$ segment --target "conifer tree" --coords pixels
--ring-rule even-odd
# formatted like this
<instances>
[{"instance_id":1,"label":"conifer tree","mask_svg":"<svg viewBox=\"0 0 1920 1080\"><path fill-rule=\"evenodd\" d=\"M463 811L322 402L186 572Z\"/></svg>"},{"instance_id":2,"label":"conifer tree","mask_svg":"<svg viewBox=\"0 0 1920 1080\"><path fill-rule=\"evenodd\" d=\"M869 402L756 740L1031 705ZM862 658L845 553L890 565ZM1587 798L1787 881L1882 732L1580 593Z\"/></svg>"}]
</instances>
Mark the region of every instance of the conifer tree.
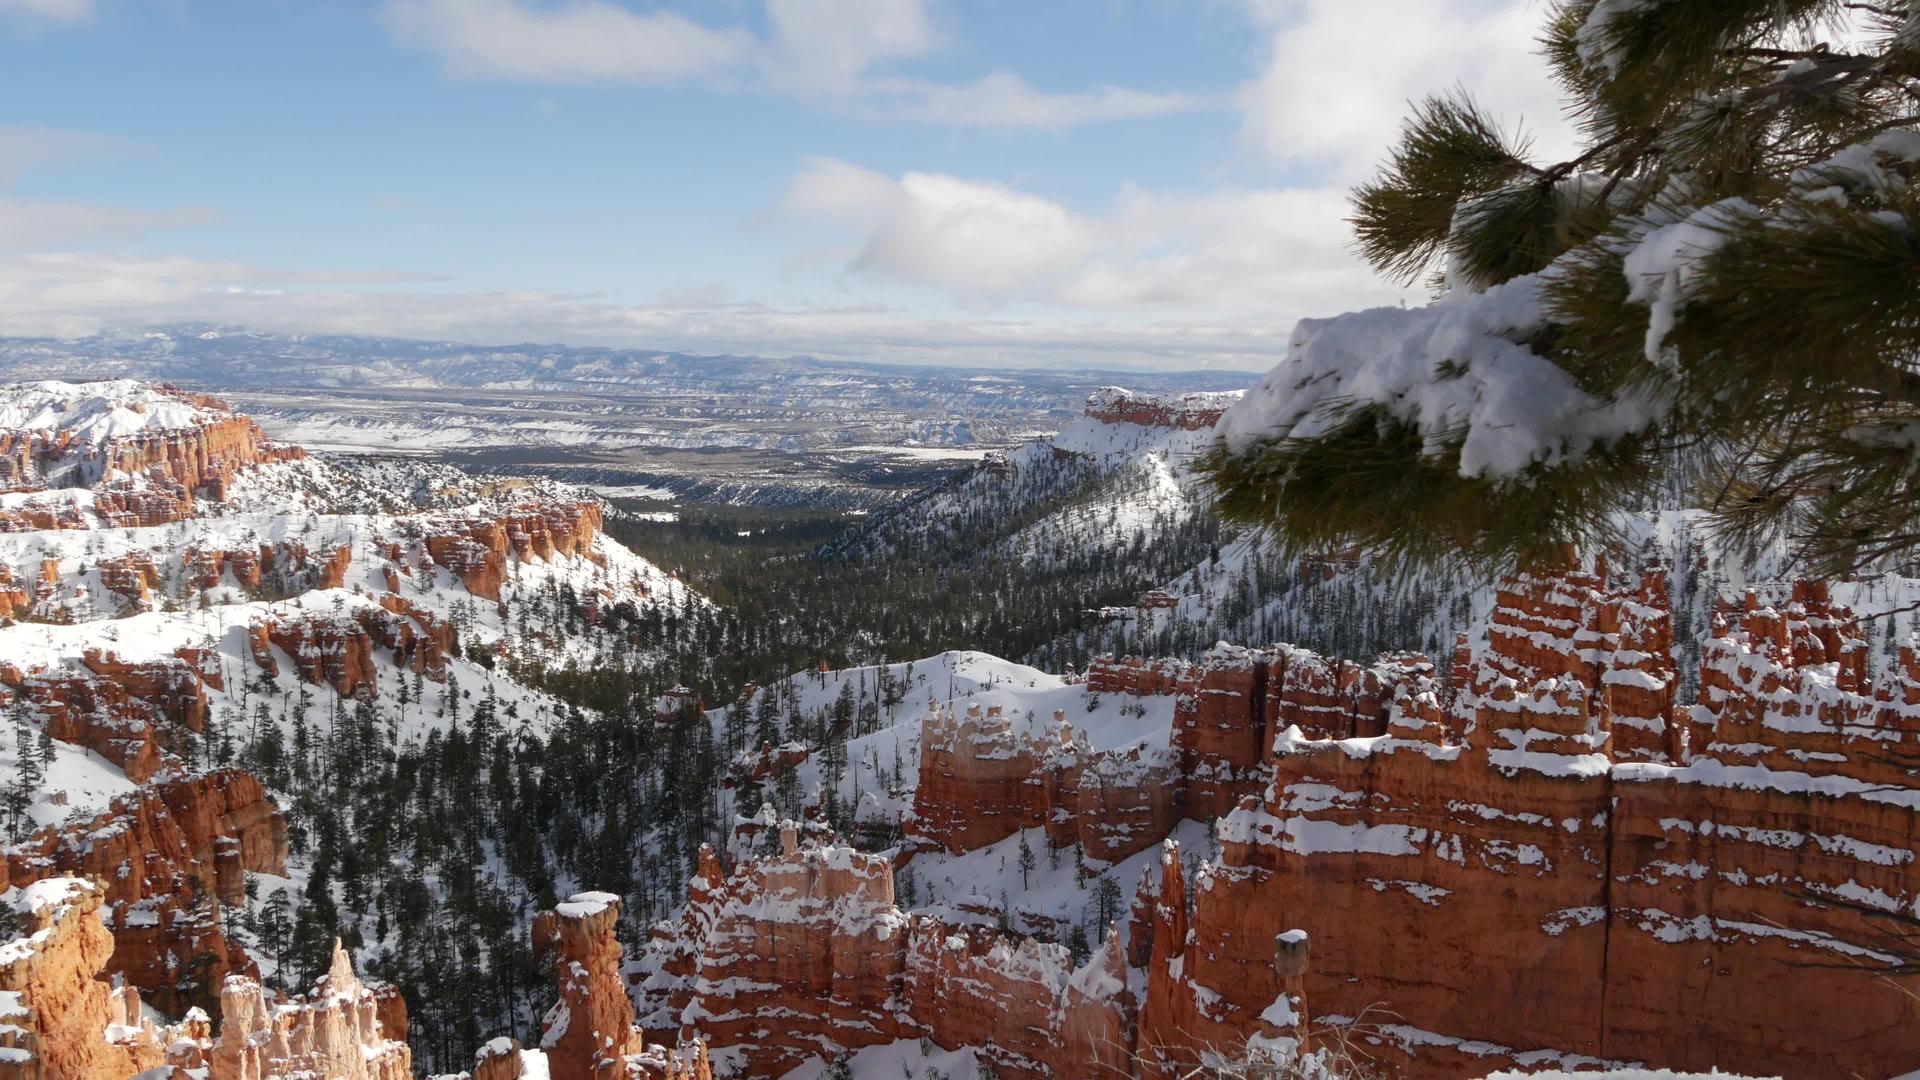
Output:
<instances>
[{"instance_id":1,"label":"conifer tree","mask_svg":"<svg viewBox=\"0 0 1920 1080\"><path fill-rule=\"evenodd\" d=\"M1228 516L1268 527L1293 551L1366 549L1396 567L1463 559L1488 567L1553 553L1563 542L1611 539L1622 516L1666 487L1707 509L1730 538L1749 544L1783 541L1815 570L1833 575L1910 556L1920 541L1920 480L1913 426L1920 421L1920 199L1913 182L1920 165L1920 5L1910 0L1557 0L1546 9L1543 53L1580 125L1583 147L1562 161L1538 161L1477 104L1457 92L1418 104L1378 177L1353 193L1357 249L1391 278L1432 281L1437 302L1414 310L1381 309L1300 324L1286 358L1225 421L1207 466Z\"/></svg>"}]
</instances>

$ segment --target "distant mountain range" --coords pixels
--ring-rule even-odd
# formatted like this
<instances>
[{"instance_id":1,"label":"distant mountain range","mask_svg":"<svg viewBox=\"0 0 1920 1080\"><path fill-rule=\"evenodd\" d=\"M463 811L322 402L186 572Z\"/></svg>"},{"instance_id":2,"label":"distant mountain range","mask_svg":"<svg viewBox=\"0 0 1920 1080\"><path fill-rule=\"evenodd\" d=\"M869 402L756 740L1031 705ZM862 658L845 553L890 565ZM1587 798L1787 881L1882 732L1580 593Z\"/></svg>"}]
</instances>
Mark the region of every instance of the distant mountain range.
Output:
<instances>
[{"instance_id":1,"label":"distant mountain range","mask_svg":"<svg viewBox=\"0 0 1920 1080\"><path fill-rule=\"evenodd\" d=\"M698 355L651 350L536 344L489 346L376 337L274 334L207 324L185 324L138 332L111 332L80 339L0 338L0 373L13 378L127 377L184 381L222 388L335 388L347 390L417 390L562 391L632 398L660 394L724 394L751 390L767 406L844 401L851 395L899 409L944 410L983 414L1061 410L1075 415L1091 390L1114 382L1152 391L1229 390L1249 386L1255 373L1223 371L1172 372L943 367L730 355Z\"/></svg>"},{"instance_id":2,"label":"distant mountain range","mask_svg":"<svg viewBox=\"0 0 1920 1080\"><path fill-rule=\"evenodd\" d=\"M76 339L0 338L0 380L132 378L218 392L254 417L276 438L318 449L435 454L480 468L557 475L608 489L651 487L695 501L852 508L884 506L986 452L1058 431L1079 416L1090 394L1113 383L1156 394L1244 389L1254 377L1242 372L1119 372L939 367L545 345L487 346L370 337L272 334L202 323Z\"/></svg>"}]
</instances>

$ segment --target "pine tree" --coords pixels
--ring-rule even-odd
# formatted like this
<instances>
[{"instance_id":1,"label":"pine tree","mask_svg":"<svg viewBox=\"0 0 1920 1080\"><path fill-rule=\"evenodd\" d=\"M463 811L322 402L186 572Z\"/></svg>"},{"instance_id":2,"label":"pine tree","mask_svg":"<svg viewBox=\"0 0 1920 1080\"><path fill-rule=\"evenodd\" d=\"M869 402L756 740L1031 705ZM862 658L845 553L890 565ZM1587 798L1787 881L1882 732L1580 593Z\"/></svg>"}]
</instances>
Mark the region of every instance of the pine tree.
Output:
<instances>
[{"instance_id":1,"label":"pine tree","mask_svg":"<svg viewBox=\"0 0 1920 1080\"><path fill-rule=\"evenodd\" d=\"M1823 0L1727 0L1649 3L1558 0L1547 7L1544 54L1582 128L1584 147L1563 162L1538 162L1472 101L1456 93L1419 104L1377 179L1354 192L1357 247L1380 272L1409 283L1431 272L1444 303L1406 311L1384 309L1301 325L1286 358L1226 421L1207 463L1224 515L1270 528L1291 551L1368 550L1395 566L1463 559L1489 567L1558 555L1562 543L1613 539L1622 516L1673 480L1736 542L1785 541L1816 571L1837 576L1920 547L1920 484L1910 433L1920 418L1920 293L1911 270L1920 256L1920 144L1912 103L1920 94L1920 8L1905 0L1876 4Z\"/></svg>"},{"instance_id":2,"label":"pine tree","mask_svg":"<svg viewBox=\"0 0 1920 1080\"><path fill-rule=\"evenodd\" d=\"M1019 838L1017 865L1021 873L1023 889L1030 888L1030 877L1037 864L1037 860L1023 830Z\"/></svg>"}]
</instances>

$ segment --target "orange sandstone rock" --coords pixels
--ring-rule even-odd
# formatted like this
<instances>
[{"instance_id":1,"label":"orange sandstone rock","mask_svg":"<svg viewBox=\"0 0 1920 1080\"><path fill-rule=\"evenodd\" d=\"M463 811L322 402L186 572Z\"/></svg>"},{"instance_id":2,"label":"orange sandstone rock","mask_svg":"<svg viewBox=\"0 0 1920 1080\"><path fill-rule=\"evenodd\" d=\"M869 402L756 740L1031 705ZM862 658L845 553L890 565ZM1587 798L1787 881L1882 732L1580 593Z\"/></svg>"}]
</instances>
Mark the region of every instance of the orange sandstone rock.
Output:
<instances>
[{"instance_id":1,"label":"orange sandstone rock","mask_svg":"<svg viewBox=\"0 0 1920 1080\"><path fill-rule=\"evenodd\" d=\"M75 878L51 878L0 896L21 914L24 936L0 945L0 1050L0 1077L9 1080L121 1080L163 1063L163 1045L155 1029L138 1018L138 997L114 991L99 977L114 949L114 940L96 914L103 900L99 886Z\"/></svg>"},{"instance_id":2,"label":"orange sandstone rock","mask_svg":"<svg viewBox=\"0 0 1920 1080\"><path fill-rule=\"evenodd\" d=\"M411 1080L411 1053L405 1041L406 1029L390 1030L383 1026L379 994L356 978L350 959L336 940L330 969L307 996L284 1002L271 1002L256 980L240 977L227 978L220 995L222 1019L220 1038L211 1046L209 1080L262 1080L316 1076L336 1080Z\"/></svg>"}]
</instances>

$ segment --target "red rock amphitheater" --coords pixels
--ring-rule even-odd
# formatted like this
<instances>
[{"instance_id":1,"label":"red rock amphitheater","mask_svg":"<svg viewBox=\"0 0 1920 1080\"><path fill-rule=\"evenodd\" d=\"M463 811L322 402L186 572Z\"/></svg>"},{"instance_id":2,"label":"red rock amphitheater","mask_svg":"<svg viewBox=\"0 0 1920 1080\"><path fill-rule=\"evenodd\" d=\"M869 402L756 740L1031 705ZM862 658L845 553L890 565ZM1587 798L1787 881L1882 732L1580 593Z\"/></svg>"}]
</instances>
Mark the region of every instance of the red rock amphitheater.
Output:
<instances>
[{"instance_id":1,"label":"red rock amphitheater","mask_svg":"<svg viewBox=\"0 0 1920 1080\"><path fill-rule=\"evenodd\" d=\"M20 493L81 488L93 492L92 508L109 526L156 525L189 518L195 497L223 500L236 474L254 464L302 457L300 448L274 446L252 419L234 414L225 402L172 387L134 383L72 384L50 382L14 387L6 414L0 416L0 493ZM78 502L43 499L0 510L0 529L85 527Z\"/></svg>"},{"instance_id":2,"label":"red rock amphitheater","mask_svg":"<svg viewBox=\"0 0 1920 1080\"><path fill-rule=\"evenodd\" d=\"M1171 845L1108 948L1076 970L1060 946L905 913L893 905L888 860L787 833L785 854L723 872L710 857L681 920L661 927L631 978L650 1035L671 1040L690 1019L733 1075L775 1075L813 1053L923 1036L944 1047L982 1046L1002 1077L1076 1076L1104 1066L1146 1077L1184 1076L1208 1052L1274 1039L1345 1037L1399 1076L1472 1077L1510 1066L1631 1064L1789 1076L1890 1077L1920 1061L1910 918L1920 900L1920 658L1906 648L1877 685L1866 678L1859 627L1817 586L1804 585L1721 611L1704 652L1700 703L1677 707L1662 575L1617 585L1602 568L1516 575L1502 584L1487 645L1445 686L1425 658L1393 655L1362 665L1289 648L1216 650L1198 664L1102 660L1087 674L1090 691L1178 695L1171 762L1137 770L1090 803L1084 779L1097 756L1071 741L1019 737L991 710L928 719L910 833L922 844L967 851L1043 823L1067 822L1092 849L1104 828L1123 834L1114 856L1159 842L1177 817L1220 818L1218 861L1185 859Z\"/></svg>"}]
</instances>

